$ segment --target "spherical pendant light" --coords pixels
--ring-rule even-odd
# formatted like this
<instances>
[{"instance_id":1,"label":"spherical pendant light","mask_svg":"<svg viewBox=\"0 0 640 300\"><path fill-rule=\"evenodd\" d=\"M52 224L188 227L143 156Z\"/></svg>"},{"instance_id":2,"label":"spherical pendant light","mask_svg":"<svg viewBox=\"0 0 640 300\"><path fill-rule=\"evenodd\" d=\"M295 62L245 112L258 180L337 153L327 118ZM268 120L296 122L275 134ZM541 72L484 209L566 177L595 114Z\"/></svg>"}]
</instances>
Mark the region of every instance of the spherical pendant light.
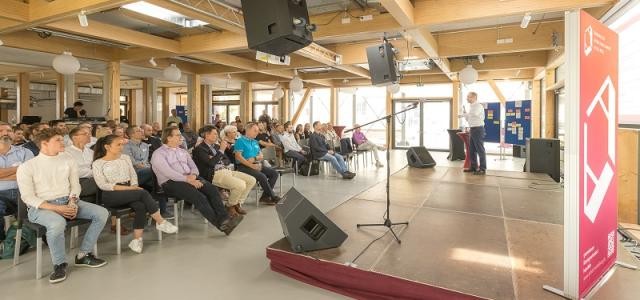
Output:
<instances>
[{"instance_id":1,"label":"spherical pendant light","mask_svg":"<svg viewBox=\"0 0 640 300\"><path fill-rule=\"evenodd\" d=\"M283 89L278 85L274 91L273 93L272 100L275 101L276 101L282 98L284 95L285 94Z\"/></svg>"},{"instance_id":2,"label":"spherical pendant light","mask_svg":"<svg viewBox=\"0 0 640 300\"><path fill-rule=\"evenodd\" d=\"M163 70L163 77L168 80L171 81L176 81L180 80L181 76L181 69L177 68L175 64L171 64L171 65Z\"/></svg>"},{"instance_id":3,"label":"spherical pendant light","mask_svg":"<svg viewBox=\"0 0 640 300\"><path fill-rule=\"evenodd\" d=\"M459 72L459 79L463 84L467 85L475 83L478 79L478 72L471 65L467 65L464 69Z\"/></svg>"},{"instance_id":4,"label":"spherical pendant light","mask_svg":"<svg viewBox=\"0 0 640 300\"><path fill-rule=\"evenodd\" d=\"M57 55L53 60L52 65L55 70L59 73L65 75L71 75L77 73L80 68L80 63L77 58L73 57L71 52L64 51L61 55Z\"/></svg>"},{"instance_id":5,"label":"spherical pendant light","mask_svg":"<svg viewBox=\"0 0 640 300\"><path fill-rule=\"evenodd\" d=\"M302 79L298 76L296 74L290 82L289 86L292 92L293 91L294 93L298 93L302 92L303 88L303 83Z\"/></svg>"}]
</instances>

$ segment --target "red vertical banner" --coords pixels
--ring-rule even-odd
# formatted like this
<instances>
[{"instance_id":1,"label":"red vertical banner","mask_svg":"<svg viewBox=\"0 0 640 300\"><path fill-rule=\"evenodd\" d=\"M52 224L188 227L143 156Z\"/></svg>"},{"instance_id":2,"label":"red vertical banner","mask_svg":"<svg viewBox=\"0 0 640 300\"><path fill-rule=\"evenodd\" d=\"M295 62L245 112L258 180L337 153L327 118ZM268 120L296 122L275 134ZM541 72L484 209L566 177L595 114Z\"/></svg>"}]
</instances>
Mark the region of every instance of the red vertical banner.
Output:
<instances>
[{"instance_id":1,"label":"red vertical banner","mask_svg":"<svg viewBox=\"0 0 640 300\"><path fill-rule=\"evenodd\" d=\"M580 27L579 122L579 209L579 249L578 258L565 257L565 259L578 259L579 294L582 298L596 285L601 278L615 263L617 256L617 173L616 159L617 139L618 43L618 34L582 10L580 14Z\"/></svg>"}]
</instances>

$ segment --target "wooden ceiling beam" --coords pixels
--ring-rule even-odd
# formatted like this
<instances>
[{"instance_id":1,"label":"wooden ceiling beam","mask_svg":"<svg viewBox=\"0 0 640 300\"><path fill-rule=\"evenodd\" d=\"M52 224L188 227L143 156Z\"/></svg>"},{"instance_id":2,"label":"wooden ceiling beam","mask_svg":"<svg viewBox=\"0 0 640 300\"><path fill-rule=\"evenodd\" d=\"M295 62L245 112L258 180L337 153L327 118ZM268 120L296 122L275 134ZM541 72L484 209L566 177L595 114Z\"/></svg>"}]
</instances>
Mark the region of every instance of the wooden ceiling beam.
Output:
<instances>
[{"instance_id":1,"label":"wooden ceiling beam","mask_svg":"<svg viewBox=\"0 0 640 300\"><path fill-rule=\"evenodd\" d=\"M202 1L197 2L191 7L170 1L164 0L145 0L148 2L161 7L177 12L190 18L196 19L210 24L211 25L227 31L245 35L244 34L244 28L231 23L225 20L225 17L233 17L232 13L227 15L219 13L217 17L213 16L217 14L212 11L212 6L216 11L225 12L229 12L227 8L214 2ZM245 25L241 14L237 14L239 24Z\"/></svg>"},{"instance_id":2,"label":"wooden ceiling beam","mask_svg":"<svg viewBox=\"0 0 640 300\"><path fill-rule=\"evenodd\" d=\"M525 52L541 50L549 50L554 48L552 41L552 36L555 32L561 41L564 31L564 21L542 22L539 27L536 23L523 30L519 25L512 25L499 28L489 28L459 32L447 33L439 33L436 38L439 46L439 54L443 57L450 57L473 56L481 54L493 54L517 52ZM512 39L513 43L503 44L497 44L498 38L503 39Z\"/></svg>"},{"instance_id":3,"label":"wooden ceiling beam","mask_svg":"<svg viewBox=\"0 0 640 300\"><path fill-rule=\"evenodd\" d=\"M493 18L505 16L522 15L528 12L537 14L542 13L565 11L573 9L595 7L609 5L618 1L614 0L539 0L535 1L525 0L495 1L497 0L415 0L414 21L416 26L421 26L435 24L440 24L486 18Z\"/></svg>"},{"instance_id":4,"label":"wooden ceiling beam","mask_svg":"<svg viewBox=\"0 0 640 300\"><path fill-rule=\"evenodd\" d=\"M76 17L67 19L47 24L46 27L85 36L89 36L136 46L176 53L180 51L180 43L177 41L148 34L96 21L91 21L90 27L81 27Z\"/></svg>"},{"instance_id":5,"label":"wooden ceiling beam","mask_svg":"<svg viewBox=\"0 0 640 300\"><path fill-rule=\"evenodd\" d=\"M454 72L460 72L467 64L471 64L477 71L502 70L508 70L530 68L543 67L547 65L548 53L545 51L536 51L534 52L502 54L498 55L484 56L484 64L475 59L468 63L463 59L455 59L451 61L451 70Z\"/></svg>"},{"instance_id":6,"label":"wooden ceiling beam","mask_svg":"<svg viewBox=\"0 0 640 300\"><path fill-rule=\"evenodd\" d=\"M23 2L12 0L4 0L0 6L0 18L4 18L17 21L26 22L29 20L29 4Z\"/></svg>"},{"instance_id":7,"label":"wooden ceiling beam","mask_svg":"<svg viewBox=\"0 0 640 300\"><path fill-rule=\"evenodd\" d=\"M306 81L322 79L354 79L361 78L360 76L352 74L352 73L344 71L330 71L332 72L310 73L306 74L302 74L300 75L302 79Z\"/></svg>"},{"instance_id":8,"label":"wooden ceiling beam","mask_svg":"<svg viewBox=\"0 0 640 300\"><path fill-rule=\"evenodd\" d=\"M3 47L9 47L21 49L37 51L46 53L59 54L64 51L68 51L72 52L74 56L83 58L96 59L106 61L114 60L115 53L113 48L99 45L89 44L82 42L53 36L45 39L40 38L36 32L26 31L21 31L8 34L2 34L0 37L4 43Z\"/></svg>"},{"instance_id":9,"label":"wooden ceiling beam","mask_svg":"<svg viewBox=\"0 0 640 300\"><path fill-rule=\"evenodd\" d=\"M53 22L77 15L83 10L88 14L94 13L122 6L129 3L135 2L138 0L84 0L62 1L31 0L29 4L29 17L27 21L7 27L0 27L0 33L8 33L34 27Z\"/></svg>"}]
</instances>

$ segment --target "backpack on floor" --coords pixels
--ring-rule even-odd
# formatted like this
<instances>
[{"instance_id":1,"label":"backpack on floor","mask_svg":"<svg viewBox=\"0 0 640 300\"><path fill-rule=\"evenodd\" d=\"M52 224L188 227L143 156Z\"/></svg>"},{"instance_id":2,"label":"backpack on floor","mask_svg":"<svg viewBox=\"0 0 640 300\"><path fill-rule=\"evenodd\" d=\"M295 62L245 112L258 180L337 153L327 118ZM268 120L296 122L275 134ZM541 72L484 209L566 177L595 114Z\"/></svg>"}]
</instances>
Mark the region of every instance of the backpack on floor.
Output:
<instances>
[{"instance_id":1,"label":"backpack on floor","mask_svg":"<svg viewBox=\"0 0 640 300\"><path fill-rule=\"evenodd\" d=\"M306 160L299 168L299 174L305 176L311 175L309 176L319 175L319 162L316 160L310 161Z\"/></svg>"},{"instance_id":2,"label":"backpack on floor","mask_svg":"<svg viewBox=\"0 0 640 300\"><path fill-rule=\"evenodd\" d=\"M14 254L16 234L17 234L17 229L16 225L11 225L7 232L5 240L3 242L4 246L3 253L1 253L0 258L5 259L13 258ZM19 255L26 253L31 246L35 247L36 243L36 235L34 231L23 225L22 230L21 243L20 248Z\"/></svg>"}]
</instances>

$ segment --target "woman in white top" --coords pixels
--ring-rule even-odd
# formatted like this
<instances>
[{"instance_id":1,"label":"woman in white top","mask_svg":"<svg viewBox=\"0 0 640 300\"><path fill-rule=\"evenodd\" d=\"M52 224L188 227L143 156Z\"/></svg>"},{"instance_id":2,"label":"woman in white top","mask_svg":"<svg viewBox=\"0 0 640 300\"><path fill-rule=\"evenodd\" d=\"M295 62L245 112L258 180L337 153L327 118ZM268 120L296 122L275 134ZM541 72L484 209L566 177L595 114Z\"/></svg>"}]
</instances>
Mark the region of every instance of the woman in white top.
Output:
<instances>
[{"instance_id":1,"label":"woman in white top","mask_svg":"<svg viewBox=\"0 0 640 300\"><path fill-rule=\"evenodd\" d=\"M176 226L162 218L157 204L146 190L138 186L137 175L130 159L127 155L122 154L124 138L114 135L109 135L99 139L96 144L94 152L94 161L92 165L93 175L97 185L102 191L102 200L105 206L113 208L130 207L134 210L135 214L134 223L134 238L128 246L136 253L141 253L143 247L142 236L146 221L147 212L156 222L156 229L166 233L174 233L178 230Z\"/></svg>"}]
</instances>

